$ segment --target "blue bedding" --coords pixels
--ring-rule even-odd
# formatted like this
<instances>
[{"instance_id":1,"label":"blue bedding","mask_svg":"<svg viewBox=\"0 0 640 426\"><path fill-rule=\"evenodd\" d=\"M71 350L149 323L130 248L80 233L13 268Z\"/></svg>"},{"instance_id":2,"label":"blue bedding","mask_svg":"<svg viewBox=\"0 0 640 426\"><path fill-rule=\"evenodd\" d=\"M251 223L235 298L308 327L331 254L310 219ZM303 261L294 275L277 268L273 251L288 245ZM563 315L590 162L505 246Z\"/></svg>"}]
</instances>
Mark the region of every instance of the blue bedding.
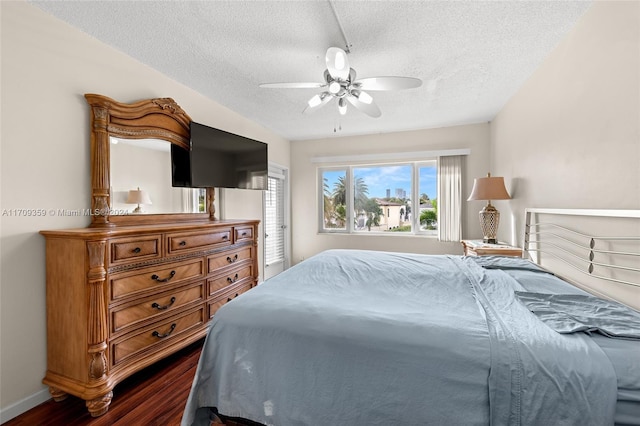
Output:
<instances>
[{"instance_id":1,"label":"blue bedding","mask_svg":"<svg viewBox=\"0 0 640 426\"><path fill-rule=\"evenodd\" d=\"M462 425L613 425L617 391L616 374L606 354L589 336L582 334L559 335L537 319L516 298L514 292L531 290L514 279L513 273L524 273L531 281L554 276L516 267L502 269L480 264L478 258L406 254L350 250L330 250L314 256L267 281L223 306L213 318L181 424L208 425L209 407L216 407L221 414L248 419L268 425Z\"/></svg>"},{"instance_id":2,"label":"blue bedding","mask_svg":"<svg viewBox=\"0 0 640 426\"><path fill-rule=\"evenodd\" d=\"M591 338L603 351L613 366L617 377L617 398L614 421L616 425L635 426L640 426L640 340L623 339L606 337L603 335L591 333ZM504 270L516 280L529 294L536 293L543 293L547 295L558 295L564 298L570 295L587 296L591 297L589 294L558 278L550 275L544 278L533 270L510 268ZM622 324L619 320L615 323L617 329L623 324L627 333L635 327L633 323L625 323L623 318Z\"/></svg>"},{"instance_id":3,"label":"blue bedding","mask_svg":"<svg viewBox=\"0 0 640 426\"><path fill-rule=\"evenodd\" d=\"M529 292L515 292L517 298L533 313L542 321L558 333L597 332L612 338L640 339L640 313L633 310L619 303L589 295L571 294L552 294Z\"/></svg>"}]
</instances>

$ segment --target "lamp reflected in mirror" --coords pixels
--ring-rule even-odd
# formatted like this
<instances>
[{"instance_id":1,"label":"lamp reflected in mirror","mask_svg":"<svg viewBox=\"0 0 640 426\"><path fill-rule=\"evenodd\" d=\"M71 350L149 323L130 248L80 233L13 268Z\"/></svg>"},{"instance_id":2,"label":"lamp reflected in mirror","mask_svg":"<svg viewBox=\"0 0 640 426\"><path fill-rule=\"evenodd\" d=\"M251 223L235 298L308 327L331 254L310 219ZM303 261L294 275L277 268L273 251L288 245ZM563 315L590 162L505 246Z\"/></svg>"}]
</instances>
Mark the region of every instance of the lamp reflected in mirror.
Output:
<instances>
[{"instance_id":1,"label":"lamp reflected in mirror","mask_svg":"<svg viewBox=\"0 0 640 426\"><path fill-rule=\"evenodd\" d=\"M150 197L147 192L142 190L139 187L135 190L129 190L127 200L126 202L129 204L137 204L137 207L131 213L138 214L145 213L141 207L141 203L143 205L151 205L152 203Z\"/></svg>"},{"instance_id":2,"label":"lamp reflected in mirror","mask_svg":"<svg viewBox=\"0 0 640 426\"><path fill-rule=\"evenodd\" d=\"M506 189L503 177L492 177L488 172L487 177L474 179L474 185L470 196L467 201L476 200L487 200L488 204L478 213L483 234L483 242L490 244L498 244L497 235L500 217L499 211L491 204L491 200L495 200L512 199Z\"/></svg>"}]
</instances>

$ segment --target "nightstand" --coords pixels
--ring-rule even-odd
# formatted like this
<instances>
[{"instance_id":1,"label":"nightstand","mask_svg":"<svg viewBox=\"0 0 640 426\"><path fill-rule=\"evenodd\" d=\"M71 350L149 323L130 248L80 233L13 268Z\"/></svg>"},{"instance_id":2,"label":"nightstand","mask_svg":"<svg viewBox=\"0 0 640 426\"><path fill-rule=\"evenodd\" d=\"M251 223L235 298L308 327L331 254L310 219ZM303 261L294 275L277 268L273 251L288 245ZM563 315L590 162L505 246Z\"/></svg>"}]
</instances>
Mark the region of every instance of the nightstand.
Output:
<instances>
[{"instance_id":1,"label":"nightstand","mask_svg":"<svg viewBox=\"0 0 640 426\"><path fill-rule=\"evenodd\" d=\"M522 249L517 247L511 246L504 243L492 244L485 243L481 240L461 240L464 250L464 255L469 256L481 256L496 255L507 256L522 257Z\"/></svg>"}]
</instances>

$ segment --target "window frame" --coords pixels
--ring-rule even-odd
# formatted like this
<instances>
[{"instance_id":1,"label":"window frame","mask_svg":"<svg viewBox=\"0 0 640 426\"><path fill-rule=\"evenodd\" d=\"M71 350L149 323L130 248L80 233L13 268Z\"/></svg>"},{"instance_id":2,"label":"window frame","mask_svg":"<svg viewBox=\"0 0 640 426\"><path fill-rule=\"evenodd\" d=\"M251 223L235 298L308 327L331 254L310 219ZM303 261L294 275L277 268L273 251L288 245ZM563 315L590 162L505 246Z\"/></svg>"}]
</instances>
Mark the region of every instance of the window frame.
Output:
<instances>
[{"instance_id":1,"label":"window frame","mask_svg":"<svg viewBox=\"0 0 640 426\"><path fill-rule=\"evenodd\" d=\"M436 179L439 180L438 167L438 156L416 160L380 161L361 163L355 163L336 165L318 165L317 170L317 185L318 203L316 211L319 234L367 235L383 236L390 235L394 237L401 236L416 236L430 238L438 238L438 230L422 230L419 221L420 214L411 214L411 231L407 232L373 231L363 231L355 229L354 206L354 169L368 167L411 166L411 212L419 212L419 189L420 168L426 165L436 168ZM346 215L344 228L325 228L324 217L324 181L323 177L325 172L335 172L340 171L345 171L346 195ZM436 199L440 183L436 181Z\"/></svg>"}]
</instances>

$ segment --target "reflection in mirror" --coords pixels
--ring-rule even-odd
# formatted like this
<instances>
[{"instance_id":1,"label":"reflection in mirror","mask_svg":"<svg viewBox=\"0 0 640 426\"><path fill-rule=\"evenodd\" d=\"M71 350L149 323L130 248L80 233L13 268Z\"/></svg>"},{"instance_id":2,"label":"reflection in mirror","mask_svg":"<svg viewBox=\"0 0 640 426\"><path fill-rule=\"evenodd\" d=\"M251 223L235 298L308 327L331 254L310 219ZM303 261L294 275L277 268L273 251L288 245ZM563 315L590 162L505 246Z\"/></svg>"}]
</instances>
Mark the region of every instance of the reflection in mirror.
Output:
<instances>
[{"instance_id":1,"label":"reflection in mirror","mask_svg":"<svg viewBox=\"0 0 640 426\"><path fill-rule=\"evenodd\" d=\"M171 180L171 161L170 142L156 139L123 139L110 136L110 157L111 209L133 213L139 205L140 209L139 214L194 213L205 213L206 192L205 188L173 188Z\"/></svg>"}]
</instances>

